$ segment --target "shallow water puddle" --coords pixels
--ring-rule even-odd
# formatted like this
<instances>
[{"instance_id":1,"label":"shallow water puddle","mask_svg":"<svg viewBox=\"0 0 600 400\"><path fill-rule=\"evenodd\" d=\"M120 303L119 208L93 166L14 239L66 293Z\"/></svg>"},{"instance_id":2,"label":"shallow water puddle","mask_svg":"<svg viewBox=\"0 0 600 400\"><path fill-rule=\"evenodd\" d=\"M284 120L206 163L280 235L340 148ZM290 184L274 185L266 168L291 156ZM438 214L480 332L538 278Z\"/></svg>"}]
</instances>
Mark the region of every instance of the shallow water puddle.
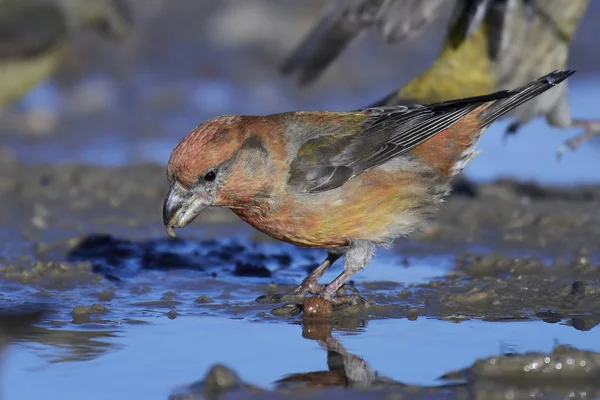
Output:
<instances>
[{"instance_id":1,"label":"shallow water puddle","mask_svg":"<svg viewBox=\"0 0 600 400\"><path fill-rule=\"evenodd\" d=\"M4 400L31 398L92 399L123 398L165 399L176 389L201 378L213 363L222 363L235 369L244 381L270 390L276 381L290 374L327 370L326 353L315 340L303 338L303 326L280 323L262 323L221 318L180 317L174 320L151 318L142 325L123 325L119 332L99 332L96 337L89 331L70 331L71 339L61 344L21 344L14 346L7 359L3 374ZM362 358L369 368L396 381L418 385L438 385L442 383L437 378L450 371L468 367L477 359L506 352L551 351L556 343L572 345L580 349L600 351L597 332L581 332L565 325L539 322L489 323L476 321L466 321L459 324L430 319L420 318L414 322L405 319L370 321L364 328L334 330L333 335L347 352ZM68 361L67 348L76 353L97 354L86 361ZM62 355L67 359L59 363L54 355Z\"/></svg>"}]
</instances>

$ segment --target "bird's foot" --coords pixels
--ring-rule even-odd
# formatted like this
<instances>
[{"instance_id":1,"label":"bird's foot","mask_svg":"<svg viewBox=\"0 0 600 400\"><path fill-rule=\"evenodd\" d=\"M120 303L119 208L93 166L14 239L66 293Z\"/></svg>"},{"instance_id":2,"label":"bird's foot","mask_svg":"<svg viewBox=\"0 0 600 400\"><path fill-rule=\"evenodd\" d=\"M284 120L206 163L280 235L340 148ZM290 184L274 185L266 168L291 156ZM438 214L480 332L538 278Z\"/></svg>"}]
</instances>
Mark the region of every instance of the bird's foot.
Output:
<instances>
[{"instance_id":1,"label":"bird's foot","mask_svg":"<svg viewBox=\"0 0 600 400\"><path fill-rule=\"evenodd\" d=\"M335 296L330 294L326 287L321 294L321 297L325 300L329 301L333 306L353 306L362 308L368 305L368 302L364 298L360 296L359 291L353 286L345 283L342 287L335 292Z\"/></svg>"},{"instance_id":2,"label":"bird's foot","mask_svg":"<svg viewBox=\"0 0 600 400\"><path fill-rule=\"evenodd\" d=\"M301 286L288 293L280 294L266 295L258 297L256 301L263 304L272 304L286 302L291 302L289 303L271 310L271 313L278 316L294 316L303 311L303 301L306 295L310 293L318 296L328 301L333 305L353 305L359 307L364 307L368 303L358 294L358 290L353 286L349 284L345 284L336 292L335 297L326 298L319 293L325 291L326 286L318 285L320 290L316 291L316 286L312 286L312 290L307 291L302 294Z\"/></svg>"},{"instance_id":3,"label":"bird's foot","mask_svg":"<svg viewBox=\"0 0 600 400\"><path fill-rule=\"evenodd\" d=\"M315 282L303 282L300 286L287 293L283 293L259 296L256 301L263 304L274 304L288 302L302 303L304 298L308 294L317 294L322 290L323 286L318 284Z\"/></svg>"},{"instance_id":4,"label":"bird's foot","mask_svg":"<svg viewBox=\"0 0 600 400\"><path fill-rule=\"evenodd\" d=\"M588 120L573 120L572 125L583 128L584 132L564 142L564 144L560 146L557 152L558 159L563 155L566 151L569 147L573 152L582 145L582 144L596 136L600 136L600 121Z\"/></svg>"}]
</instances>

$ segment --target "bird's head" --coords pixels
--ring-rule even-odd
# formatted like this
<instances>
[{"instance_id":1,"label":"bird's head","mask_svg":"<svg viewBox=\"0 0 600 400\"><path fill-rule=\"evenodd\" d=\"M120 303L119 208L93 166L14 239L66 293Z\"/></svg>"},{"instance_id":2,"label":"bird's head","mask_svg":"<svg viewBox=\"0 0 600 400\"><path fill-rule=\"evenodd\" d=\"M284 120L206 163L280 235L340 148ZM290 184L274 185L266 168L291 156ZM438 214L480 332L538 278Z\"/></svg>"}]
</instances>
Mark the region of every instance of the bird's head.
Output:
<instances>
[{"instance_id":1,"label":"bird's head","mask_svg":"<svg viewBox=\"0 0 600 400\"><path fill-rule=\"evenodd\" d=\"M175 237L173 228L184 227L193 221L205 208L212 206L229 206L250 199L260 191L266 178L268 159L267 151L258 137L251 134L260 117L242 116L223 116L208 120L191 131L172 151L167 168L167 176L170 186L163 205L163 219L168 235Z\"/></svg>"},{"instance_id":2,"label":"bird's head","mask_svg":"<svg viewBox=\"0 0 600 400\"><path fill-rule=\"evenodd\" d=\"M73 17L78 20L81 28L92 29L98 32L102 35L114 41L121 41L127 37L130 32L133 21L132 11L126 0L87 0L74 3L73 0L66 0L66 6L70 8L72 14L79 14Z\"/></svg>"}]
</instances>

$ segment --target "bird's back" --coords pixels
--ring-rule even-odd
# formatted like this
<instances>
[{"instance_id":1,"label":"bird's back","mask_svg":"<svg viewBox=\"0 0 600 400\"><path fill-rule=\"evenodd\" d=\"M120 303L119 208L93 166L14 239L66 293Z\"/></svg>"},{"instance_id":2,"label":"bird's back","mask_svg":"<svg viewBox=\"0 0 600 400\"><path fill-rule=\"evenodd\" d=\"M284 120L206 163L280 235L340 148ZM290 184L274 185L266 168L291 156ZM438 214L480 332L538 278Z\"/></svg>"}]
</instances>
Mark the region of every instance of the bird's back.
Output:
<instances>
[{"instance_id":1,"label":"bird's back","mask_svg":"<svg viewBox=\"0 0 600 400\"><path fill-rule=\"evenodd\" d=\"M474 147L479 137L490 124L515 108L552 88L571 75L573 71L561 71L541 77L518 88L475 97L431 104L377 109L343 113L311 112L279 114L264 118L278 123L259 126L248 131L267 131L271 136L262 136L270 149L283 141L266 140L277 132L273 127L281 127L279 138L288 143L284 151L266 152L272 166L264 169L271 175L281 174L286 177L285 183L260 179L241 179L240 184L261 183L249 199L237 194L243 191L236 186L226 203L231 204L237 198L233 211L252 226L277 239L308 247L336 248L349 245L353 240L365 240L377 243L385 243L399 236L410 234L434 213L450 190L450 179L472 159ZM234 174L254 164L239 156L228 172ZM257 201L255 193L269 197L264 201ZM252 208L243 205L254 201Z\"/></svg>"}]
</instances>

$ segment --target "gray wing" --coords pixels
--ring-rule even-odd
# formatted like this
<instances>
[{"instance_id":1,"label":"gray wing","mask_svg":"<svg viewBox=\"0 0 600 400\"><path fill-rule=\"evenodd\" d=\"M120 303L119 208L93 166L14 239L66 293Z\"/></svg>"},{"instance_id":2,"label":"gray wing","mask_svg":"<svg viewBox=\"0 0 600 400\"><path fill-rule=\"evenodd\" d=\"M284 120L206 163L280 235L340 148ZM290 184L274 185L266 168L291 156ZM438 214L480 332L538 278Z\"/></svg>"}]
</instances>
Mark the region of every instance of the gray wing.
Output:
<instances>
[{"instance_id":1,"label":"gray wing","mask_svg":"<svg viewBox=\"0 0 600 400\"><path fill-rule=\"evenodd\" d=\"M64 16L58 8L50 3L32 2L26 0L0 1L0 59L17 59L38 56L62 41L67 37L67 25Z\"/></svg>"},{"instance_id":2,"label":"gray wing","mask_svg":"<svg viewBox=\"0 0 600 400\"><path fill-rule=\"evenodd\" d=\"M362 114L358 113L337 113L337 117L332 119L316 111L311 119L314 123L309 127L317 133L322 132L321 136L313 136L301 145L290 167L288 184L298 191L312 193L327 191L341 186L353 177L405 154L449 127L485 103L490 103L488 107L478 113L476 129L485 128L496 120L517 107L561 83L575 72L571 70L553 72L512 90L505 90L485 95L430 104L364 110ZM329 123L318 125L323 119Z\"/></svg>"},{"instance_id":3,"label":"gray wing","mask_svg":"<svg viewBox=\"0 0 600 400\"><path fill-rule=\"evenodd\" d=\"M301 191L312 193L325 191L339 187L349 179L370 169L381 165L412 150L417 146L443 131L485 103L492 103L477 115L478 125L474 129L487 127L496 120L520 105L554 87L572 75L575 71L565 70L548 74L515 89L500 91L485 95L430 104L376 109L368 109L363 112L364 119L348 118L362 115L358 113L338 113L338 118L329 121L335 122L336 129L315 129L315 122L311 128L326 133L308 140L300 147L290 167L288 183ZM327 120L322 113L316 112L312 121Z\"/></svg>"},{"instance_id":4,"label":"gray wing","mask_svg":"<svg viewBox=\"0 0 600 400\"><path fill-rule=\"evenodd\" d=\"M362 124L354 129L353 125L338 127L337 131L327 130L327 134L309 139L300 148L290 167L288 184L301 192L314 193L326 191L342 186L347 180L368 170L383 164L410 151L452 125L483 103L506 97L509 92L503 91L484 96L425 105L404 106L388 108L377 108L364 110L366 117Z\"/></svg>"},{"instance_id":5,"label":"gray wing","mask_svg":"<svg viewBox=\"0 0 600 400\"><path fill-rule=\"evenodd\" d=\"M300 84L307 84L315 80L328 65L332 63L345 48L357 37L362 33L372 28L377 28L388 42L398 42L418 36L431 23L435 21L442 15L446 7L455 2L448 0L330 0L321 18L311 32L282 65L281 72L286 75L298 71L298 80Z\"/></svg>"}]
</instances>

